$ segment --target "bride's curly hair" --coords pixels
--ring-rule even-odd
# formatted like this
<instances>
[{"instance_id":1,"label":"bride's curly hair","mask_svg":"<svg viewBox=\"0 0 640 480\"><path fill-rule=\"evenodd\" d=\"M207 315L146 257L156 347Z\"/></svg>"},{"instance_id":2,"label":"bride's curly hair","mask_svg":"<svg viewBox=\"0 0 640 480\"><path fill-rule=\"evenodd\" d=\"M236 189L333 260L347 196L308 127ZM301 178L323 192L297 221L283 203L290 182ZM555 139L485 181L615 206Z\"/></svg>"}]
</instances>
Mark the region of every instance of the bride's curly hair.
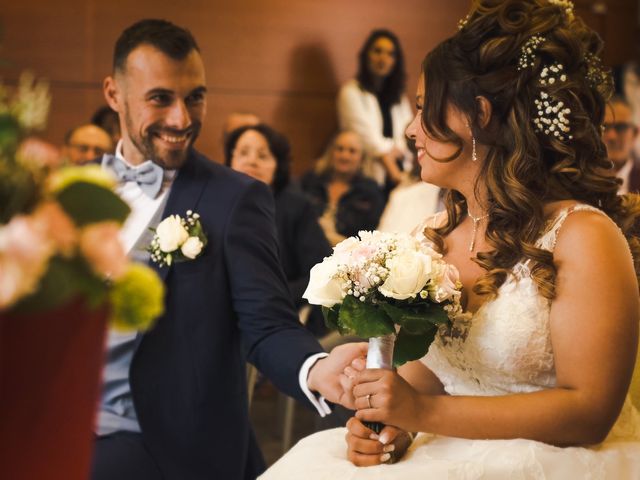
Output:
<instances>
[{"instance_id":1,"label":"bride's curly hair","mask_svg":"<svg viewBox=\"0 0 640 480\"><path fill-rule=\"evenodd\" d=\"M603 46L601 38L563 5L547 0L481 0L476 2L457 34L438 45L424 60L425 100L422 115L423 126L430 137L457 145L459 151L444 162L456 158L462 150L462 140L446 124L446 110L449 104L468 117L473 136L489 148L480 174L488 191L490 217L486 234L491 251L477 253L474 261L486 270L473 287L477 294L494 296L515 264L524 259L529 259L532 276L542 295L550 299L554 297L556 272L552 253L536 247L536 241L547 227L543 211L544 203L558 200L573 199L599 208L612 218L625 234L636 263L636 273L640 270L640 243L637 237L640 202L638 195L617 196L619 181L607 173L610 167L601 133L606 103L612 92L611 74L597 62ZM534 101L542 91L569 108L570 136L564 139L536 131L533 121L539 114ZM443 251L445 237L459 224L467 213L465 198L453 189L446 196L447 223L438 228L425 230L425 234ZM541 71L555 63L562 63L566 81L541 85ZM478 96L485 97L492 105L492 121L486 129L478 126ZM519 64L523 45L534 35L544 37L524 69Z\"/></svg>"}]
</instances>

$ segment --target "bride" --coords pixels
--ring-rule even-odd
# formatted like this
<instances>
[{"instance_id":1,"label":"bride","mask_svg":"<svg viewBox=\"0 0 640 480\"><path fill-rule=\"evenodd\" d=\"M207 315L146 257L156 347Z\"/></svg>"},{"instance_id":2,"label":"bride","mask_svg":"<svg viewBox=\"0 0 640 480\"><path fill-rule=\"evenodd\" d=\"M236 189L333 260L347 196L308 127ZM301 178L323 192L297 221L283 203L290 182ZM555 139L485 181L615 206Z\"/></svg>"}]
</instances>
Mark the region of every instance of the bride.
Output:
<instances>
[{"instance_id":1,"label":"bride","mask_svg":"<svg viewBox=\"0 0 640 480\"><path fill-rule=\"evenodd\" d=\"M564 0L480 0L454 36L441 43L425 59L417 92L417 115L406 131L416 143L423 180L449 190L445 211L418 227L417 235L434 245L460 271L468 314L456 319L452 328L440 332L426 356L395 371L365 370L360 362L344 371L353 383L352 396L357 413L344 428L321 432L303 440L264 474L263 479L497 479L640 478L640 416L627 397L638 343L639 304L638 285L632 254L640 259L640 241L634 236L640 205L636 196L616 196L617 182L607 171L610 167L600 135L605 106L611 87L610 77L598 59L602 41L574 15L571 4ZM379 436L365 426L363 421L387 424Z\"/></svg>"}]
</instances>

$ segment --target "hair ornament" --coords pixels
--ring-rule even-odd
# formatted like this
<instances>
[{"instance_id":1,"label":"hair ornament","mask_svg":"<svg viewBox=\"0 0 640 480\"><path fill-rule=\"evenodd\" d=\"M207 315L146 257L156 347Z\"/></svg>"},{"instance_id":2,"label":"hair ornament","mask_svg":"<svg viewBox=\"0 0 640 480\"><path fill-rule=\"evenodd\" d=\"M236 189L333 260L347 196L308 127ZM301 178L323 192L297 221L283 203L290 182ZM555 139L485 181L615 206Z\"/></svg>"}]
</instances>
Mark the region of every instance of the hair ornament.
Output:
<instances>
[{"instance_id":1,"label":"hair ornament","mask_svg":"<svg viewBox=\"0 0 640 480\"><path fill-rule=\"evenodd\" d=\"M521 48L520 56L518 57L518 61L517 70L520 71L530 67L534 67L535 54L539 48L546 40L545 36L537 35L533 35L525 42Z\"/></svg>"},{"instance_id":2,"label":"hair ornament","mask_svg":"<svg viewBox=\"0 0 640 480\"><path fill-rule=\"evenodd\" d=\"M548 0L550 4L558 6L564 9L566 15L569 21L573 21L575 17L574 14L574 5L572 1L568 0Z\"/></svg>"},{"instance_id":3,"label":"hair ornament","mask_svg":"<svg viewBox=\"0 0 640 480\"><path fill-rule=\"evenodd\" d=\"M466 16L458 21L458 30L461 30L466 27L470 19L472 14L470 13L469 12Z\"/></svg>"},{"instance_id":4,"label":"hair ornament","mask_svg":"<svg viewBox=\"0 0 640 480\"><path fill-rule=\"evenodd\" d=\"M546 86L555 84L557 82L563 82L567 79L566 75L563 71L565 67L561 64L556 62L549 66L544 66L540 74L540 81L541 85Z\"/></svg>"}]
</instances>

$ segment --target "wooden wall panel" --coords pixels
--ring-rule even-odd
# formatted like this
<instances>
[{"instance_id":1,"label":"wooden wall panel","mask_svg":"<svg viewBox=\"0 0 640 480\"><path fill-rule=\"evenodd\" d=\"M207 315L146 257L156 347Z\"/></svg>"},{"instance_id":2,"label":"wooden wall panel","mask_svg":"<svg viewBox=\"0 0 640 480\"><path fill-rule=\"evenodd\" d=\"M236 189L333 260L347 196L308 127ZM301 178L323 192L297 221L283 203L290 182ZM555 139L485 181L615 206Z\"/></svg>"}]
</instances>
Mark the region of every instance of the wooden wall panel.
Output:
<instances>
[{"instance_id":1,"label":"wooden wall panel","mask_svg":"<svg viewBox=\"0 0 640 480\"><path fill-rule=\"evenodd\" d=\"M310 166L336 128L335 97L338 87L355 73L357 52L370 30L379 27L389 28L398 34L404 47L409 75L408 94L413 97L420 63L426 52L440 40L454 32L458 21L468 10L469 0L349 0L208 0L186 0L179 2L163 0L112 1L84 0L4 0L0 15L1 42L0 59L9 61L0 71L5 80L14 81L21 70L28 68L51 80L54 100L46 138L59 144L69 128L88 119L93 111L103 103L101 88L102 79L110 72L113 44L123 28L144 17L165 18L190 29L200 44L207 71L209 110L197 147L212 158L222 161L221 130L224 119L232 111L252 111L289 136L293 148L294 172L299 174ZM590 1L579 2L579 9L612 46L606 58L618 63L632 56L629 37L637 26L631 21L637 18L637 8L627 0L608 0L609 10L605 18L592 13Z\"/></svg>"}]
</instances>

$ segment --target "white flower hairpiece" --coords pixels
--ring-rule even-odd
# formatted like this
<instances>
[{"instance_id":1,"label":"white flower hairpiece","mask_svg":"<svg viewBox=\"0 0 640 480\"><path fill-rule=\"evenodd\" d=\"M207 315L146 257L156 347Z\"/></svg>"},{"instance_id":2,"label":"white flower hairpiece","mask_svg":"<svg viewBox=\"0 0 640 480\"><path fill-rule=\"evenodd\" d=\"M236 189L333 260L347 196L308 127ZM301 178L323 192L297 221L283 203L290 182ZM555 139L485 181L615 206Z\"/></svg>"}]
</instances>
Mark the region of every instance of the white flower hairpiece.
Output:
<instances>
[{"instance_id":1,"label":"white flower hairpiece","mask_svg":"<svg viewBox=\"0 0 640 480\"><path fill-rule=\"evenodd\" d=\"M566 107L564 102L554 99L547 93L542 91L534 101L537 115L533 119L535 130L546 135L553 136L563 141L574 138L571 134L570 122L567 116L571 114L570 108Z\"/></svg>"},{"instance_id":2,"label":"white flower hairpiece","mask_svg":"<svg viewBox=\"0 0 640 480\"><path fill-rule=\"evenodd\" d=\"M525 42L521 48L521 52L518 59L518 63L517 70L519 71L534 66L535 54L541 45L546 41L546 37L539 35L533 35Z\"/></svg>"},{"instance_id":3,"label":"white flower hairpiece","mask_svg":"<svg viewBox=\"0 0 640 480\"><path fill-rule=\"evenodd\" d=\"M550 4L556 5L564 9L565 13L570 21L573 21L575 17L574 14L574 5L572 1L568 0L548 0Z\"/></svg>"},{"instance_id":4,"label":"white flower hairpiece","mask_svg":"<svg viewBox=\"0 0 640 480\"><path fill-rule=\"evenodd\" d=\"M564 66L557 62L555 62L549 66L545 66L542 70L540 74L540 82L543 86L554 85L557 81L562 82L566 81L567 78L565 73L563 72Z\"/></svg>"},{"instance_id":5,"label":"white flower hairpiece","mask_svg":"<svg viewBox=\"0 0 640 480\"><path fill-rule=\"evenodd\" d=\"M465 16L465 17L458 21L458 30L462 30L467 25L469 20L471 16L471 13L470 13Z\"/></svg>"}]
</instances>

